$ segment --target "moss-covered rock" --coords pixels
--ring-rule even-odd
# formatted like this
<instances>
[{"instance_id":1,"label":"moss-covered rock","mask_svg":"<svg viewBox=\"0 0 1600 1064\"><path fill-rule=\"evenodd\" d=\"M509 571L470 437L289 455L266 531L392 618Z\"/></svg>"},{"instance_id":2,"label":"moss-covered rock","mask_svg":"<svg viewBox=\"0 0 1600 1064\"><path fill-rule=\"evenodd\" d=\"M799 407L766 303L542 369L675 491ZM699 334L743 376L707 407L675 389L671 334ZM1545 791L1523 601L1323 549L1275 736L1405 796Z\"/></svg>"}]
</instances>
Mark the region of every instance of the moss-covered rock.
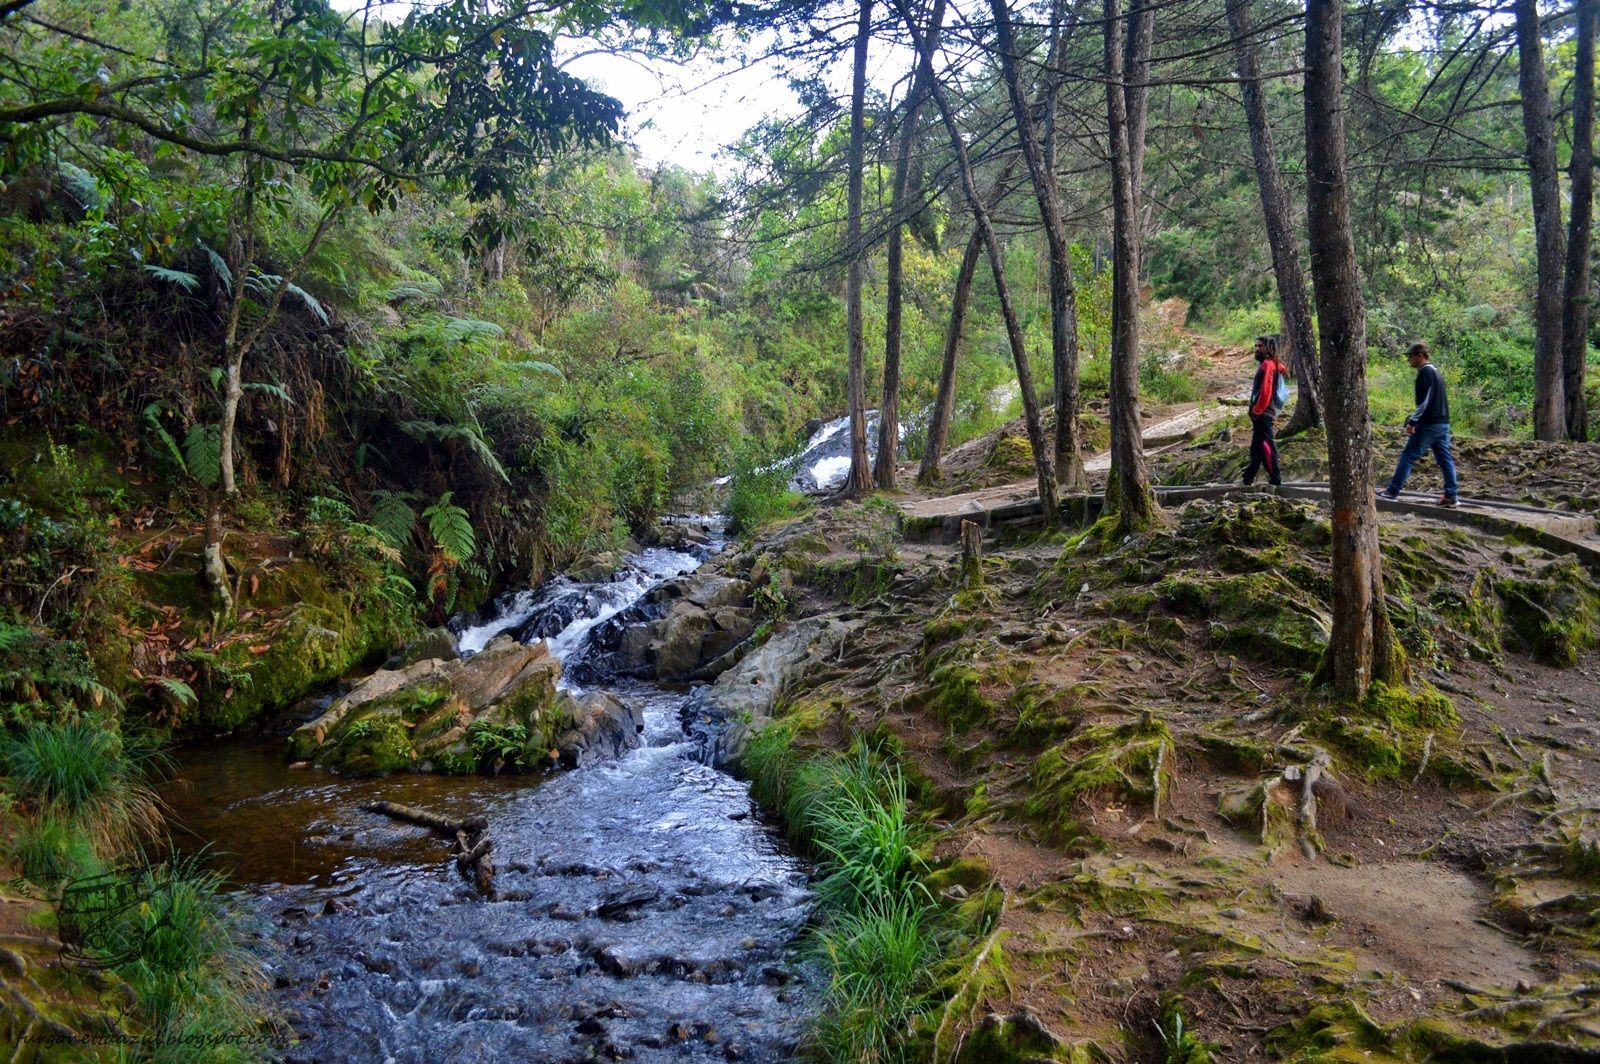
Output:
<instances>
[{"instance_id":1,"label":"moss-covered rock","mask_svg":"<svg viewBox=\"0 0 1600 1064\"><path fill-rule=\"evenodd\" d=\"M1430 604L1444 623L1447 633L1464 646L1468 656L1478 661L1497 662L1503 650L1501 636L1505 623L1503 602L1496 592L1496 573L1491 569L1479 569L1465 590L1450 586L1437 588L1430 598Z\"/></svg>"},{"instance_id":2,"label":"moss-covered rock","mask_svg":"<svg viewBox=\"0 0 1600 1064\"><path fill-rule=\"evenodd\" d=\"M1558 666L1574 666L1583 652L1594 648L1600 636L1600 588L1573 558L1560 558L1528 578L1503 578L1496 589L1504 605L1504 619L1510 633L1527 652L1539 659Z\"/></svg>"},{"instance_id":3,"label":"moss-covered rock","mask_svg":"<svg viewBox=\"0 0 1600 1064\"><path fill-rule=\"evenodd\" d=\"M1260 772L1270 763L1271 751L1267 743L1255 737L1234 735L1213 731L1202 730L1188 734L1185 739L1196 747L1204 758L1215 767L1230 772L1255 774Z\"/></svg>"},{"instance_id":4,"label":"moss-covered rock","mask_svg":"<svg viewBox=\"0 0 1600 1064\"><path fill-rule=\"evenodd\" d=\"M376 673L290 736L290 754L353 775L380 775L407 769L457 774L473 771L528 771L580 764L599 756L612 756L637 743L638 713L613 697L595 694L578 700L555 689L561 668L542 642L528 647L503 638L470 659L446 661L430 659L403 669Z\"/></svg>"},{"instance_id":5,"label":"moss-covered rock","mask_svg":"<svg viewBox=\"0 0 1600 1064\"><path fill-rule=\"evenodd\" d=\"M1030 443L1025 436L1002 436L995 438L986 461L987 467L992 470L1020 478L1028 475L1034 471L1034 463Z\"/></svg>"},{"instance_id":6,"label":"moss-covered rock","mask_svg":"<svg viewBox=\"0 0 1600 1064\"><path fill-rule=\"evenodd\" d=\"M1083 712L1073 687L1052 687L1036 681L1028 681L1018 685L1005 702L1005 709L1016 718L1008 741L1013 745L1035 749L1056 741L1076 728L1082 719Z\"/></svg>"},{"instance_id":7,"label":"moss-covered rock","mask_svg":"<svg viewBox=\"0 0 1600 1064\"><path fill-rule=\"evenodd\" d=\"M925 697L926 706L941 720L960 731L971 728L993 718L995 705L982 691L982 674L968 661L950 661L936 667L930 675Z\"/></svg>"},{"instance_id":8,"label":"moss-covered rock","mask_svg":"<svg viewBox=\"0 0 1600 1064\"><path fill-rule=\"evenodd\" d=\"M416 630L409 612L371 589L345 588L310 562L295 562L263 582L261 594L253 601L256 609L288 609L288 614L257 635L246 633L212 651L196 650L188 655L200 668L201 678L195 686L199 696L195 716L182 722L186 730L228 731L266 711L287 705L345 675L366 662L385 657Z\"/></svg>"}]
</instances>

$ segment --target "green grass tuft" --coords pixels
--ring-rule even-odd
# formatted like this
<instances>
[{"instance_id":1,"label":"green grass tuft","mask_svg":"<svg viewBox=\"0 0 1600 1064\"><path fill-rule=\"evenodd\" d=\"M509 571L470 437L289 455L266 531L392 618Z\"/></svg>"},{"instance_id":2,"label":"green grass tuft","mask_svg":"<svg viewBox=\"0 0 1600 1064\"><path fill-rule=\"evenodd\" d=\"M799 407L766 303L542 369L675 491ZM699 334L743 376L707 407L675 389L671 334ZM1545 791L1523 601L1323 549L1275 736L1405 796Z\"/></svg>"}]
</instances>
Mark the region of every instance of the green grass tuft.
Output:
<instances>
[{"instance_id":1,"label":"green grass tuft","mask_svg":"<svg viewBox=\"0 0 1600 1064\"><path fill-rule=\"evenodd\" d=\"M82 831L101 854L110 854L158 831L160 824L160 805L145 779L156 753L129 742L97 721L83 720L67 724L31 723L19 733L0 736L0 762L11 790L21 797L36 802L48 817L61 818Z\"/></svg>"}]
</instances>

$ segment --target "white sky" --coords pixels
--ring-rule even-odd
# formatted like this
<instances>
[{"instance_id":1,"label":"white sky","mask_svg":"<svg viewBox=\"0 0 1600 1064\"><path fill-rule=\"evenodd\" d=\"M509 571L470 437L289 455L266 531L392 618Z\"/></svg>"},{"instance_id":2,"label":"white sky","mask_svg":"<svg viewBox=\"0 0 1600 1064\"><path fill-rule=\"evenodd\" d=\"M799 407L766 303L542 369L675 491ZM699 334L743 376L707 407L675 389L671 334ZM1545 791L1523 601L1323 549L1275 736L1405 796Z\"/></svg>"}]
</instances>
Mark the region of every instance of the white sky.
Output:
<instances>
[{"instance_id":1,"label":"white sky","mask_svg":"<svg viewBox=\"0 0 1600 1064\"><path fill-rule=\"evenodd\" d=\"M744 68L700 58L683 65L595 53L567 62L563 68L616 98L626 107L625 136L647 164L672 163L695 172L720 172L730 164L718 159L718 153L768 114L794 115L799 104L787 84L766 64Z\"/></svg>"},{"instance_id":2,"label":"white sky","mask_svg":"<svg viewBox=\"0 0 1600 1064\"><path fill-rule=\"evenodd\" d=\"M558 42L558 54L577 57L562 62L563 69L621 101L626 111L624 137L650 165L668 162L696 172L716 172L731 165L717 156L764 116L796 114L799 102L770 62L742 68L732 61L720 64L712 57L701 57L682 64L656 59L626 57L602 52L583 53L591 42L566 40ZM365 9L377 20L403 17L412 0L330 0L334 8L351 14Z\"/></svg>"}]
</instances>

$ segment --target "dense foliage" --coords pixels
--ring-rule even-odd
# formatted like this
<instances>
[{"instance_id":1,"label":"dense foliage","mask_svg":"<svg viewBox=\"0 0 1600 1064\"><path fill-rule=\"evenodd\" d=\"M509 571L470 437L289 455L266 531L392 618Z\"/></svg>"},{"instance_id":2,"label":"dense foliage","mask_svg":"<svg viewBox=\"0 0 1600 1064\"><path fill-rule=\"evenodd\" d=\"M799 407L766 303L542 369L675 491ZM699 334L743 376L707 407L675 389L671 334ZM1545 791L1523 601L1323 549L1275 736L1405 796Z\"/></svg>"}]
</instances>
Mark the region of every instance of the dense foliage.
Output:
<instances>
[{"instance_id":1,"label":"dense foliage","mask_svg":"<svg viewBox=\"0 0 1600 1064\"><path fill-rule=\"evenodd\" d=\"M813 421L845 410L846 264L864 257L868 395L882 378L888 297L881 246L891 225L906 224L900 407L915 458L939 380L953 285L972 224L945 133L927 114L909 136L910 216L890 217L896 145L910 109L903 83L867 93L864 248L845 247L849 127L826 71L851 46L857 9L842 5L671 0L338 7L320 0L140 0L111 9L82 0L11 0L0 4L0 732L5 860L43 886L111 871L168 899L157 919L219 929L179 948L130 924L118 930L151 948L127 969L150 1030L233 1022L252 1009L253 980L203 873L117 865L160 825L150 788L159 771L141 731L226 731L281 707L515 580L532 581L646 531L690 491L732 474L723 506L747 530L799 508L782 461ZM1355 228L1378 422L1395 423L1409 410L1410 375L1392 354L1425 338L1451 386L1459 430L1527 434L1534 401L1534 242L1510 25L1491 7L1372 4L1353 7L1346 53ZM1273 274L1221 3L1184 0L1162 7L1143 174L1146 296L1180 301L1139 350L1138 377L1147 400L1184 403L1201 396L1188 356L1199 330L1228 345L1279 329ZM797 116L751 116L730 172L711 176L643 162L619 140L621 105L563 70L572 41L680 57L724 31L741 48L765 47L787 64L804 106ZM1085 405L1102 405L1111 375L1111 248L1097 23L1042 3L1016 8L1031 79L1059 55L1048 120L1070 240ZM1004 244L1004 278L1035 356L1051 346L1051 272L994 51L994 30L976 9L937 64ZM895 961L901 985L837 983L840 1053L886 1053L929 951L917 920L875 896L850 902L823 942L839 971ZM1003 423L1019 402L997 283L979 271L960 349L951 445ZM1261 2L1255 12L1267 101L1300 233L1304 225L1300 4ZM1561 163L1572 156L1575 43L1568 8L1545 4L1545 41ZM896 780L830 762L812 782L904 820ZM805 828L840 869L862 865L828 820L871 820L871 810L825 804ZM879 11L871 47L904 43L915 4ZM908 843L885 881L898 888L916 862Z\"/></svg>"}]
</instances>

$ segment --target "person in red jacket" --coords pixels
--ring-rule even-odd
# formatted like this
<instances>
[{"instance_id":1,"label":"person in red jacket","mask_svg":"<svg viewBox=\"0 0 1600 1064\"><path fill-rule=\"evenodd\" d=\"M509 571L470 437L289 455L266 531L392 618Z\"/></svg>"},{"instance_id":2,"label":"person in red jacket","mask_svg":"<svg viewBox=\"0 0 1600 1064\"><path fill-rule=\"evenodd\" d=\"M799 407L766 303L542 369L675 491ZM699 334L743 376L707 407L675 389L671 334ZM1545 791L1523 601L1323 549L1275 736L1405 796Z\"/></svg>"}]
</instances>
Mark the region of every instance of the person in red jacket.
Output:
<instances>
[{"instance_id":1,"label":"person in red jacket","mask_svg":"<svg viewBox=\"0 0 1600 1064\"><path fill-rule=\"evenodd\" d=\"M1271 485L1281 485L1278 455L1273 433L1275 419L1282 409L1280 379L1287 380L1287 369L1276 357L1277 344L1275 336L1260 336L1255 339L1254 355L1259 364L1253 383L1249 410L1252 426L1249 462L1243 473L1243 483L1251 486L1261 466L1265 467Z\"/></svg>"}]
</instances>

